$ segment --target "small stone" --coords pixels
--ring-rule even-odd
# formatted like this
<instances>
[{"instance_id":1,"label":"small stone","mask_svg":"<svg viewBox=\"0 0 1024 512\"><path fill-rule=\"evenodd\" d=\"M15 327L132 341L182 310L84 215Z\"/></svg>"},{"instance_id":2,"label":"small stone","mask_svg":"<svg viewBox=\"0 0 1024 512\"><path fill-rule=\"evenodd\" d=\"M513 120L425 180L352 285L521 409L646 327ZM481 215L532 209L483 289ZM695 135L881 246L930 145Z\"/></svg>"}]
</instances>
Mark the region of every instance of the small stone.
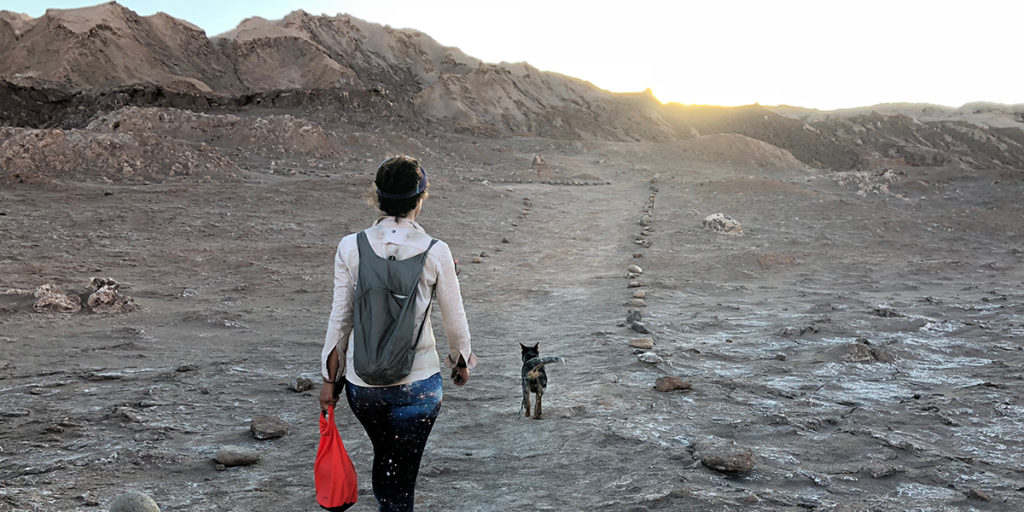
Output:
<instances>
[{"instance_id":1,"label":"small stone","mask_svg":"<svg viewBox=\"0 0 1024 512\"><path fill-rule=\"evenodd\" d=\"M640 252L632 254L633 258L640 258L644 257L643 253L639 253Z\"/></svg>"},{"instance_id":2,"label":"small stone","mask_svg":"<svg viewBox=\"0 0 1024 512\"><path fill-rule=\"evenodd\" d=\"M152 498L145 494L137 491L130 491L117 496L110 504L109 512L160 512L160 508Z\"/></svg>"},{"instance_id":3,"label":"small stone","mask_svg":"<svg viewBox=\"0 0 1024 512\"><path fill-rule=\"evenodd\" d=\"M633 331L638 332L642 334L649 334L650 332L642 322L634 322L629 326Z\"/></svg>"},{"instance_id":4,"label":"small stone","mask_svg":"<svg viewBox=\"0 0 1024 512\"><path fill-rule=\"evenodd\" d=\"M296 392L304 392L313 389L314 385L312 380L308 378L300 376L291 381L288 386L289 389Z\"/></svg>"},{"instance_id":5,"label":"small stone","mask_svg":"<svg viewBox=\"0 0 1024 512\"><path fill-rule=\"evenodd\" d=\"M643 316L641 311L637 310L628 310L625 323L630 324L641 321Z\"/></svg>"},{"instance_id":6,"label":"small stone","mask_svg":"<svg viewBox=\"0 0 1024 512\"><path fill-rule=\"evenodd\" d=\"M655 380L655 387L658 391L665 392L676 390L687 390L692 388L692 383L677 376L663 376Z\"/></svg>"},{"instance_id":7,"label":"small stone","mask_svg":"<svg viewBox=\"0 0 1024 512\"><path fill-rule=\"evenodd\" d=\"M289 430L289 424L279 418L272 416L256 416L251 420L250 431L256 439L263 440L278 438L288 434Z\"/></svg>"},{"instance_id":8,"label":"small stone","mask_svg":"<svg viewBox=\"0 0 1024 512\"><path fill-rule=\"evenodd\" d=\"M637 280L630 280L627 286L629 288L634 288L643 287L644 285L643 281Z\"/></svg>"},{"instance_id":9,"label":"small stone","mask_svg":"<svg viewBox=\"0 0 1024 512\"><path fill-rule=\"evenodd\" d=\"M785 354L779 353L775 355L774 358L775 359L779 361L785 361L787 360L787 356Z\"/></svg>"},{"instance_id":10,"label":"small stone","mask_svg":"<svg viewBox=\"0 0 1024 512\"><path fill-rule=\"evenodd\" d=\"M219 449L215 456L215 461L228 467L250 465L260 461L260 453L257 449L243 447L234 445L225 445Z\"/></svg>"},{"instance_id":11,"label":"small stone","mask_svg":"<svg viewBox=\"0 0 1024 512\"><path fill-rule=\"evenodd\" d=\"M752 450L732 443L718 442L702 442L695 445L694 455L703 465L713 470L728 473L736 473L747 472L753 468Z\"/></svg>"},{"instance_id":12,"label":"small stone","mask_svg":"<svg viewBox=\"0 0 1024 512\"><path fill-rule=\"evenodd\" d=\"M635 265L630 265L627 269L627 271L638 275L642 274L643 270L638 266L634 264Z\"/></svg>"},{"instance_id":13,"label":"small stone","mask_svg":"<svg viewBox=\"0 0 1024 512\"><path fill-rule=\"evenodd\" d=\"M218 471L224 471L226 470L226 466L223 464L218 464L220 463L216 464L215 469Z\"/></svg>"},{"instance_id":14,"label":"small stone","mask_svg":"<svg viewBox=\"0 0 1024 512\"><path fill-rule=\"evenodd\" d=\"M490 256L484 251L483 251L478 255L482 258L484 258Z\"/></svg>"},{"instance_id":15,"label":"small stone","mask_svg":"<svg viewBox=\"0 0 1024 512\"><path fill-rule=\"evenodd\" d=\"M482 257L478 256L474 256L471 261L476 264L482 263L483 261Z\"/></svg>"},{"instance_id":16,"label":"small stone","mask_svg":"<svg viewBox=\"0 0 1024 512\"><path fill-rule=\"evenodd\" d=\"M639 289L634 292L633 295L634 298L644 299L646 297L646 293L644 289Z\"/></svg>"},{"instance_id":17,"label":"small stone","mask_svg":"<svg viewBox=\"0 0 1024 512\"><path fill-rule=\"evenodd\" d=\"M510 243L510 241L507 237L503 237L501 241L501 243L505 243L506 244Z\"/></svg>"},{"instance_id":18,"label":"small stone","mask_svg":"<svg viewBox=\"0 0 1024 512\"><path fill-rule=\"evenodd\" d=\"M630 307L646 307L646 303L644 299L638 298L634 298L627 300L626 305Z\"/></svg>"},{"instance_id":19,"label":"small stone","mask_svg":"<svg viewBox=\"0 0 1024 512\"><path fill-rule=\"evenodd\" d=\"M659 364L664 362L663 358L652 352L645 352L638 355L637 358L642 362L649 364Z\"/></svg>"},{"instance_id":20,"label":"small stone","mask_svg":"<svg viewBox=\"0 0 1024 512\"><path fill-rule=\"evenodd\" d=\"M644 337L642 338L634 338L628 342L628 346L641 349L648 350L654 347L654 340L649 337Z\"/></svg>"},{"instance_id":21,"label":"small stone","mask_svg":"<svg viewBox=\"0 0 1024 512\"><path fill-rule=\"evenodd\" d=\"M965 493L968 498L976 499L984 501L991 501L991 497L986 493L976 488L971 488Z\"/></svg>"}]
</instances>

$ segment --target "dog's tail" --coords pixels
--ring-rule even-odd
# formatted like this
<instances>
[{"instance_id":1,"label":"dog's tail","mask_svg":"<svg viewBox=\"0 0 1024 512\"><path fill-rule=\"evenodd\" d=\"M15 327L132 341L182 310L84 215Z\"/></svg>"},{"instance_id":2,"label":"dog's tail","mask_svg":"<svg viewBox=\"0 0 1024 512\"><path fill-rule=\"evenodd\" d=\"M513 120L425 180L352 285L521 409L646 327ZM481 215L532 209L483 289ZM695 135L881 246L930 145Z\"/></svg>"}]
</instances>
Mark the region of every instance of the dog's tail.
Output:
<instances>
[{"instance_id":1,"label":"dog's tail","mask_svg":"<svg viewBox=\"0 0 1024 512\"><path fill-rule=\"evenodd\" d=\"M566 358L551 356L553 357L533 358L528 360L523 363L523 373L525 374L538 367L542 367L547 364L554 363L564 363Z\"/></svg>"}]
</instances>

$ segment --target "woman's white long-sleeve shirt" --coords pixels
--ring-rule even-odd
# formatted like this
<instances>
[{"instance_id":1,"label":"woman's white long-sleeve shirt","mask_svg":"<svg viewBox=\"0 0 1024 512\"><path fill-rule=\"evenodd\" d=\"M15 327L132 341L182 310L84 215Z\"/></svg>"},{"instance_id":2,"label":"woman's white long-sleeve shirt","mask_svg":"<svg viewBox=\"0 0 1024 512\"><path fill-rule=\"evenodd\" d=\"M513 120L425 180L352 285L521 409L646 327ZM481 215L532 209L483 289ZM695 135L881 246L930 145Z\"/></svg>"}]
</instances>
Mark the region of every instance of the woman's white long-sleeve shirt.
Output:
<instances>
[{"instance_id":1,"label":"woman's white long-sleeve shirt","mask_svg":"<svg viewBox=\"0 0 1024 512\"><path fill-rule=\"evenodd\" d=\"M447 244L439 240L428 253L418 287L414 327L418 330L430 303L432 291L436 284L436 296L449 346L446 363L452 367L461 355L471 368L475 366L476 359L471 350L470 334L453 257ZM343 373L347 381L360 386L369 386L354 371L352 342L353 306L357 278L359 274L359 256L356 238L357 233L346 236L340 241L335 257L333 302L322 354L322 376L328 379L327 362L331 351L337 348L337 354L346 354L340 361L339 374ZM378 256L403 260L418 255L428 248L432 239L419 224L404 218L384 217L366 231L368 242ZM440 363L430 319L427 317L421 338L417 345L412 369L409 375L392 385L406 384L427 378L440 371Z\"/></svg>"}]
</instances>

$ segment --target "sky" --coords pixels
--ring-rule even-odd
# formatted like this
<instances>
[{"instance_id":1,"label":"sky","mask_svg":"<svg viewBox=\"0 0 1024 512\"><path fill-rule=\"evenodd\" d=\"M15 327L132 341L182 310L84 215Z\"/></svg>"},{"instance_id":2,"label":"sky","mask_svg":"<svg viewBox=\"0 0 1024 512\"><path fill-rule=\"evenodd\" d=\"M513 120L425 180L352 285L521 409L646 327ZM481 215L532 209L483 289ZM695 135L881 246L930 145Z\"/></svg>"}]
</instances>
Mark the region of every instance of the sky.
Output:
<instances>
[{"instance_id":1,"label":"sky","mask_svg":"<svg viewBox=\"0 0 1024 512\"><path fill-rule=\"evenodd\" d=\"M639 92L649 88L663 102L728 105L794 105L827 110L892 102L930 103L953 106L976 101L1024 103L1024 70L1017 50L1023 47L1024 2L1013 0L813 0L623 0L520 0L501 2L482 0L180 0L176 1L120 0L121 4L145 16L162 11L202 27L209 35L222 34L250 15L276 20L298 8L314 14L345 14L397 28L414 28L486 62L527 62L540 69L577 77L614 92ZM98 0L0 0L0 8L39 16L48 8L67 8L94 5Z\"/></svg>"}]
</instances>

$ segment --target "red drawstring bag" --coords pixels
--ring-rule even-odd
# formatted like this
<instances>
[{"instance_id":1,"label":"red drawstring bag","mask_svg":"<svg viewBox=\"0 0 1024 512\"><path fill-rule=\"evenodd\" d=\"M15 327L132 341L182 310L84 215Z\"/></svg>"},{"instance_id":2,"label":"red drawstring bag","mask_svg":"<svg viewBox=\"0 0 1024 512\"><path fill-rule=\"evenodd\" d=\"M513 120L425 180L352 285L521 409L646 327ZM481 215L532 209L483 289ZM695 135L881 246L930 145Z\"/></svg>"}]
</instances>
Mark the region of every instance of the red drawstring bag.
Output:
<instances>
[{"instance_id":1,"label":"red drawstring bag","mask_svg":"<svg viewBox=\"0 0 1024 512\"><path fill-rule=\"evenodd\" d=\"M321 436L314 466L316 495L317 501L320 506L332 512L340 512L346 510L356 503L358 497L357 476L353 465L344 447L335 423L334 407L330 406L327 412L322 412L319 422Z\"/></svg>"}]
</instances>

